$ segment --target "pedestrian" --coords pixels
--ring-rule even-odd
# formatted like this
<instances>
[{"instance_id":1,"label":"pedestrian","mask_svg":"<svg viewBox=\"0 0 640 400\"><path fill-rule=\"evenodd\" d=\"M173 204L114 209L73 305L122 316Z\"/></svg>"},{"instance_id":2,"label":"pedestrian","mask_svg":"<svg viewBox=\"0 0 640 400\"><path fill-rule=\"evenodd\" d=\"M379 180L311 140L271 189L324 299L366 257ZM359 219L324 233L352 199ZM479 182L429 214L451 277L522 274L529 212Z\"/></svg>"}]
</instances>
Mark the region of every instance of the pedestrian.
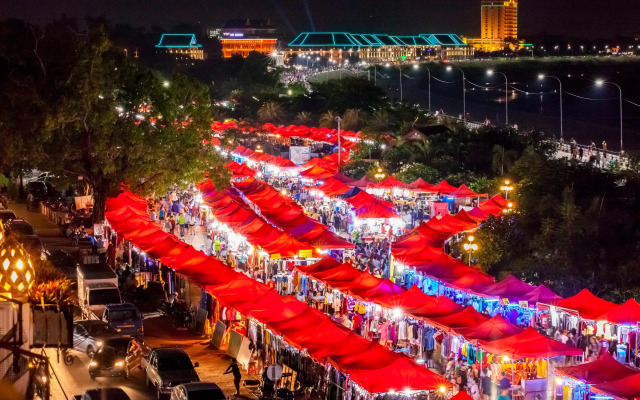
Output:
<instances>
[{"instance_id":1,"label":"pedestrian","mask_svg":"<svg viewBox=\"0 0 640 400\"><path fill-rule=\"evenodd\" d=\"M189 232L191 235L195 235L196 213L192 213L192 215L189 222Z\"/></svg>"},{"instance_id":2,"label":"pedestrian","mask_svg":"<svg viewBox=\"0 0 640 400\"><path fill-rule=\"evenodd\" d=\"M481 383L482 395L484 400L489 400L492 396L492 390L493 384L492 386L491 376L490 378L488 367L483 367L482 372Z\"/></svg>"},{"instance_id":3,"label":"pedestrian","mask_svg":"<svg viewBox=\"0 0 640 400\"><path fill-rule=\"evenodd\" d=\"M500 396L498 396L498 400L508 400L509 398L509 391L511 387L511 383L507 376L506 372L503 371L501 375L503 377L499 380L498 387L500 390Z\"/></svg>"},{"instance_id":4,"label":"pedestrian","mask_svg":"<svg viewBox=\"0 0 640 400\"><path fill-rule=\"evenodd\" d=\"M175 231L176 221L173 215L170 218L170 232L173 236L175 233Z\"/></svg>"},{"instance_id":5,"label":"pedestrian","mask_svg":"<svg viewBox=\"0 0 640 400\"><path fill-rule=\"evenodd\" d=\"M582 147L580 147L579 150L579 158L581 162L583 159L584 151Z\"/></svg>"},{"instance_id":6,"label":"pedestrian","mask_svg":"<svg viewBox=\"0 0 640 400\"><path fill-rule=\"evenodd\" d=\"M184 233L185 222L185 218L184 213L180 213L179 217L178 218L178 223L179 227L180 237L184 237L185 231Z\"/></svg>"},{"instance_id":7,"label":"pedestrian","mask_svg":"<svg viewBox=\"0 0 640 400\"><path fill-rule=\"evenodd\" d=\"M235 397L240 395L240 389L241 373L236 359L232 357L231 362L231 363L227 369L223 374L227 374L232 373L234 378L234 385L236 389Z\"/></svg>"},{"instance_id":8,"label":"pedestrian","mask_svg":"<svg viewBox=\"0 0 640 400\"><path fill-rule=\"evenodd\" d=\"M606 151L607 149L607 142L605 141L602 142L602 147L603 151Z\"/></svg>"},{"instance_id":9,"label":"pedestrian","mask_svg":"<svg viewBox=\"0 0 640 400\"><path fill-rule=\"evenodd\" d=\"M165 210L163 206L161 204L159 212L159 222L160 226L162 226L164 225L165 217Z\"/></svg>"},{"instance_id":10,"label":"pedestrian","mask_svg":"<svg viewBox=\"0 0 640 400\"><path fill-rule=\"evenodd\" d=\"M481 395L480 390L478 383L478 379L476 377L472 377L469 382L468 394L472 397L473 400L479 400L481 399Z\"/></svg>"}]
</instances>

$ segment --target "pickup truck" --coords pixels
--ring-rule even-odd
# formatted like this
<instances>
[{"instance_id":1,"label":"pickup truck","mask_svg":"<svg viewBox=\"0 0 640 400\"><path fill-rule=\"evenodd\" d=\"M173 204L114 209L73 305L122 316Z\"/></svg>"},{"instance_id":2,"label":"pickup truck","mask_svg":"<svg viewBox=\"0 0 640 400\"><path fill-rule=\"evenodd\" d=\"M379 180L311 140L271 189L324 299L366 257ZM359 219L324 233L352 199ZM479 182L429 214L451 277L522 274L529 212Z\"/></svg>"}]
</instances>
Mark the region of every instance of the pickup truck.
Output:
<instances>
[{"instance_id":1,"label":"pickup truck","mask_svg":"<svg viewBox=\"0 0 640 400\"><path fill-rule=\"evenodd\" d=\"M183 349L175 347L166 347L164 348L153 348L146 357L142 359L141 366L144 371L144 377L147 387L154 387L157 393L158 398L170 394L173 387L185 383L200 381L199 377L195 370L199 365L198 363L192 364L191 360Z\"/></svg>"}]
</instances>

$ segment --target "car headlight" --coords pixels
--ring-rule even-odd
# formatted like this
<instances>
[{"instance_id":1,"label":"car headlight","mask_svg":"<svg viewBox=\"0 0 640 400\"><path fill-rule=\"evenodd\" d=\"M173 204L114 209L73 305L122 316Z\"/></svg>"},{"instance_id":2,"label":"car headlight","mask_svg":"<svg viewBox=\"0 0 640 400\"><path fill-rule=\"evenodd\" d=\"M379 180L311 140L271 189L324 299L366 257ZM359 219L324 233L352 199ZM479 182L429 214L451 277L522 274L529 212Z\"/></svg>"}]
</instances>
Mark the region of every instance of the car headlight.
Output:
<instances>
[{"instance_id":1,"label":"car headlight","mask_svg":"<svg viewBox=\"0 0 640 400\"><path fill-rule=\"evenodd\" d=\"M101 341L97 341L96 344L99 348L100 347L103 345L103 342Z\"/></svg>"},{"instance_id":2,"label":"car headlight","mask_svg":"<svg viewBox=\"0 0 640 400\"><path fill-rule=\"evenodd\" d=\"M96 367L98 365L97 362L93 361L92 360L89 364L90 367Z\"/></svg>"},{"instance_id":3,"label":"car headlight","mask_svg":"<svg viewBox=\"0 0 640 400\"><path fill-rule=\"evenodd\" d=\"M124 363L123 361L119 361L115 363L114 366L117 367L121 367L125 364Z\"/></svg>"}]
</instances>

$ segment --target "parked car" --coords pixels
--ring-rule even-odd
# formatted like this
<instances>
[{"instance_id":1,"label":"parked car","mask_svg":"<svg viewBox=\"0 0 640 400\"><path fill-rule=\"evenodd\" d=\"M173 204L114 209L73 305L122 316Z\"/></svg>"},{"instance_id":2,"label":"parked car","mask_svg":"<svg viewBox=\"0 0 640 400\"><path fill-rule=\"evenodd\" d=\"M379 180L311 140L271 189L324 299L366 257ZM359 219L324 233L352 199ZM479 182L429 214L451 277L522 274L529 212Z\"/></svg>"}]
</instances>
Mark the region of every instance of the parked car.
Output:
<instances>
[{"instance_id":1,"label":"parked car","mask_svg":"<svg viewBox=\"0 0 640 400\"><path fill-rule=\"evenodd\" d=\"M22 235L19 237L19 241L23 246L29 255L36 258L41 259L45 259L44 248L43 244L38 235Z\"/></svg>"},{"instance_id":2,"label":"parked car","mask_svg":"<svg viewBox=\"0 0 640 400\"><path fill-rule=\"evenodd\" d=\"M93 357L89 364L88 371L92 380L99 376L116 376L128 378L132 367L138 366L142 355L142 348L137 339L117 336L113 336L104 340L103 344Z\"/></svg>"},{"instance_id":3,"label":"parked car","mask_svg":"<svg viewBox=\"0 0 640 400\"><path fill-rule=\"evenodd\" d=\"M111 337L117 335L117 331L104 322L99 320L83 320L74 322L73 327L73 349L85 353L91 358L93 357L95 353L103 344L106 339Z\"/></svg>"},{"instance_id":4,"label":"parked car","mask_svg":"<svg viewBox=\"0 0 640 400\"><path fill-rule=\"evenodd\" d=\"M14 211L6 209L4 210L0 210L0 219L3 223L16 219L17 217Z\"/></svg>"},{"instance_id":5,"label":"parked car","mask_svg":"<svg viewBox=\"0 0 640 400\"><path fill-rule=\"evenodd\" d=\"M206 382L194 382L178 385L172 389L170 400L226 400L227 397L217 384Z\"/></svg>"},{"instance_id":6,"label":"parked car","mask_svg":"<svg viewBox=\"0 0 640 400\"><path fill-rule=\"evenodd\" d=\"M77 264L74 258L68 253L66 251L57 249L58 250L45 250L45 255L47 260L56 268L62 272L69 280L73 281L77 281Z\"/></svg>"},{"instance_id":7,"label":"parked car","mask_svg":"<svg viewBox=\"0 0 640 400\"><path fill-rule=\"evenodd\" d=\"M74 400L106 400L104 399L113 400L131 400L129 396L120 388L101 388L99 389L93 389L85 391L83 394L84 395L74 396Z\"/></svg>"},{"instance_id":8,"label":"parked car","mask_svg":"<svg viewBox=\"0 0 640 400\"><path fill-rule=\"evenodd\" d=\"M124 336L142 339L144 333L142 316L136 306L131 303L120 303L116 304L107 304L104 312L103 319L106 322L120 334Z\"/></svg>"},{"instance_id":9,"label":"parked car","mask_svg":"<svg viewBox=\"0 0 640 400\"><path fill-rule=\"evenodd\" d=\"M8 222L5 227L7 234L35 235L35 232L33 228L30 223L25 220L16 218Z\"/></svg>"},{"instance_id":10,"label":"parked car","mask_svg":"<svg viewBox=\"0 0 640 400\"><path fill-rule=\"evenodd\" d=\"M144 379L148 387L154 387L159 398L166 394L170 394L173 387L181 384L200 381L199 377L195 370L199 365L198 363L192 364L191 360L183 349L174 347L166 348L155 348L141 361L144 372Z\"/></svg>"}]
</instances>

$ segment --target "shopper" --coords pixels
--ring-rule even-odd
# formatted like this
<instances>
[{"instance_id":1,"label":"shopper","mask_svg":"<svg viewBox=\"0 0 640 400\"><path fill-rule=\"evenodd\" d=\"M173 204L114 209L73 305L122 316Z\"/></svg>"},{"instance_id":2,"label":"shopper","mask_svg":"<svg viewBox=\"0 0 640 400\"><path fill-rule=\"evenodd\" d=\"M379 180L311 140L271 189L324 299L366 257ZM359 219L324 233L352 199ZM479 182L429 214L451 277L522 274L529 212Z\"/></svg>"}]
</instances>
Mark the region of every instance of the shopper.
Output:
<instances>
[{"instance_id":1,"label":"shopper","mask_svg":"<svg viewBox=\"0 0 640 400\"><path fill-rule=\"evenodd\" d=\"M234 378L234 385L236 389L235 397L240 395L240 389L241 373L239 367L235 358L232 358L231 363L227 369L223 374L227 374L232 373Z\"/></svg>"}]
</instances>

